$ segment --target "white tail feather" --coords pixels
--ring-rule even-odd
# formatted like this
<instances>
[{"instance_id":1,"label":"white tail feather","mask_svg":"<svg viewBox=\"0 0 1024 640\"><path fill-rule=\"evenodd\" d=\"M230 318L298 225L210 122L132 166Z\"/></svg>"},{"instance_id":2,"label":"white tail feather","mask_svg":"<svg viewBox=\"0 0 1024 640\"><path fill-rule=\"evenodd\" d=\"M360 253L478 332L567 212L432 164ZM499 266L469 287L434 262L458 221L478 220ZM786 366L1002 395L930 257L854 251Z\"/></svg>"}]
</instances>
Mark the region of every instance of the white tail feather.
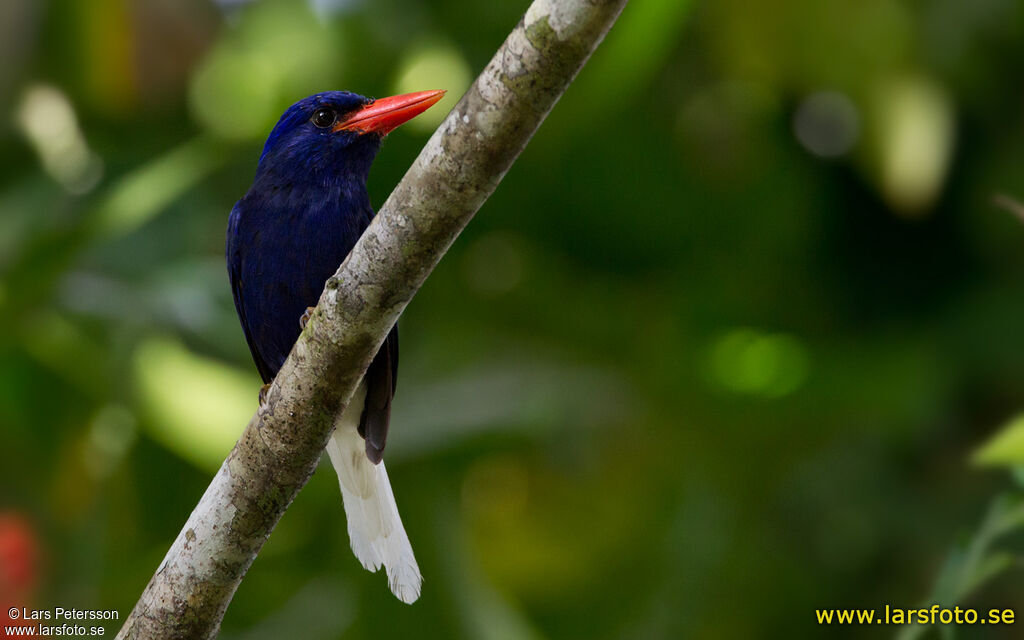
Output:
<instances>
[{"instance_id":1,"label":"white tail feather","mask_svg":"<svg viewBox=\"0 0 1024 640\"><path fill-rule=\"evenodd\" d=\"M422 578L396 505L384 463L374 465L366 456L364 439L359 435L357 429L366 394L366 386L361 382L347 408L336 422L335 428L326 450L337 473L345 508L352 550L364 568L375 573L382 564L386 570L391 591L402 601L411 604L419 597Z\"/></svg>"}]
</instances>

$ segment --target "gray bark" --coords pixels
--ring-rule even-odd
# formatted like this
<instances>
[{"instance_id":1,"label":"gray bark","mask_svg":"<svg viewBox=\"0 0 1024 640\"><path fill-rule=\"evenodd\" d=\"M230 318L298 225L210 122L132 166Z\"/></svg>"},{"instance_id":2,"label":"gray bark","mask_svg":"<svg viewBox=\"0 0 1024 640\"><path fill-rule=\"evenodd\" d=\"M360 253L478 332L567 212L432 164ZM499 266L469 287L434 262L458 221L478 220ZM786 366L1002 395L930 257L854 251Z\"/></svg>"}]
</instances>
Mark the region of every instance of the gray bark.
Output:
<instances>
[{"instance_id":1,"label":"gray bark","mask_svg":"<svg viewBox=\"0 0 1024 640\"><path fill-rule=\"evenodd\" d=\"M439 127L334 277L329 279L316 309L260 407L209 486L121 629L118 638L209 638L217 635L222 617L240 581L283 513L311 476L324 450L336 414L342 410L391 326L463 228L490 194L620 13L627 0L536 0L463 98ZM401 438L400 424L393 437Z\"/></svg>"}]
</instances>

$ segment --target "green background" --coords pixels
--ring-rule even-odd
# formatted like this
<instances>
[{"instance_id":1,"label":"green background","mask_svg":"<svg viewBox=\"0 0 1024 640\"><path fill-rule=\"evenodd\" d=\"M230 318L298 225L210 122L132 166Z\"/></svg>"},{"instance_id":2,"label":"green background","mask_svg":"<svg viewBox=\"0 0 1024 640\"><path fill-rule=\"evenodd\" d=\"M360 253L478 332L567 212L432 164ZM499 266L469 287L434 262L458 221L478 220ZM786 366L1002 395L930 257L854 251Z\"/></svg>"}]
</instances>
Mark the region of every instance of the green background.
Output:
<instances>
[{"instance_id":1,"label":"green background","mask_svg":"<svg viewBox=\"0 0 1024 640\"><path fill-rule=\"evenodd\" d=\"M901 629L818 627L814 609L947 604L989 609L1024 602L1020 552L1024 514L1014 469L1024 461L1024 227L1016 198L1024 199L1024 5L1013 0L790 0L779 2L635 0L504 180L401 318L402 364L387 460L398 503L426 579L422 600L408 608L389 596L383 576L365 573L350 554L336 478L323 466L288 511L241 586L223 622L223 638L612 638L893 637ZM0 6L0 412L0 546L11 530L29 531L30 547L11 546L32 574L13 592L29 605L129 610L253 410L259 384L232 306L222 255L227 212L249 186L262 141L284 107L311 92L345 88L373 97L438 87L450 90L444 102L389 137L369 178L372 201L379 207L428 136L527 8L527 2L318 0L313 2L165 0L5 0ZM961 637L1013 637L1013 627L956 629Z\"/></svg>"}]
</instances>

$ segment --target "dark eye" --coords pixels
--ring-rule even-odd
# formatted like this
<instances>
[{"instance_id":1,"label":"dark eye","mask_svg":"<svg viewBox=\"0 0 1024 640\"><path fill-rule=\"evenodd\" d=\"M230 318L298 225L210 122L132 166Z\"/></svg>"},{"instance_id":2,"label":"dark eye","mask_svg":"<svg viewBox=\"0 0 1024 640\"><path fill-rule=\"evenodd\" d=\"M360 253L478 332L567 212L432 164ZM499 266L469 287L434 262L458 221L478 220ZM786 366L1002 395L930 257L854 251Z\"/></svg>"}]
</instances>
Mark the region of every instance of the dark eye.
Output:
<instances>
[{"instance_id":1,"label":"dark eye","mask_svg":"<svg viewBox=\"0 0 1024 640\"><path fill-rule=\"evenodd\" d=\"M312 116L311 121L316 127L323 128L329 127L335 123L336 119L336 114L334 110L329 108L324 107L316 110Z\"/></svg>"}]
</instances>

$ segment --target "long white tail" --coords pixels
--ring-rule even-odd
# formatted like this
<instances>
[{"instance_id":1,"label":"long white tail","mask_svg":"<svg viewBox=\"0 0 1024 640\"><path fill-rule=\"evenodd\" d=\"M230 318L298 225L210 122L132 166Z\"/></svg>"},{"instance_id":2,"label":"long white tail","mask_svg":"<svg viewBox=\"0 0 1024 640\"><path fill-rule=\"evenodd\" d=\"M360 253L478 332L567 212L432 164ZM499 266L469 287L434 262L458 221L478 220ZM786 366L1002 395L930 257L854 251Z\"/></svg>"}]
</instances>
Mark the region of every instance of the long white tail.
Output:
<instances>
[{"instance_id":1,"label":"long white tail","mask_svg":"<svg viewBox=\"0 0 1024 640\"><path fill-rule=\"evenodd\" d=\"M334 431L326 450L337 473L345 507L352 550L365 569L375 573L381 565L385 567L391 590L399 600L411 604L420 596L422 578L396 505L384 463L374 465L365 454L365 442L357 430L366 394L365 383L360 383L350 403L336 422Z\"/></svg>"}]
</instances>

